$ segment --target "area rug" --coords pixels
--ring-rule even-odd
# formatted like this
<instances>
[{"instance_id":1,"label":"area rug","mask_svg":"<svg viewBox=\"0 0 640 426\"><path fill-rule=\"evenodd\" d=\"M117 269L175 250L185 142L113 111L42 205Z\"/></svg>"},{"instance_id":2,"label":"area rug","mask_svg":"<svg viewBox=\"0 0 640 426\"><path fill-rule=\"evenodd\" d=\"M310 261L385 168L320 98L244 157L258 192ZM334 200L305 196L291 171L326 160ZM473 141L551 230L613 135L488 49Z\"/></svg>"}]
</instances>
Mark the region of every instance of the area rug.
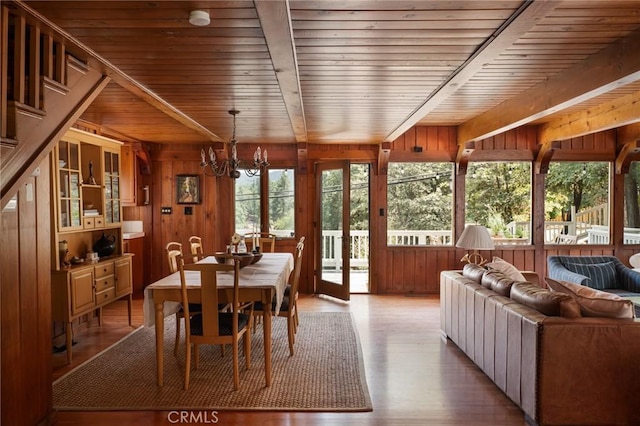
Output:
<instances>
[{"instance_id":1,"label":"area rug","mask_svg":"<svg viewBox=\"0 0 640 426\"><path fill-rule=\"evenodd\" d=\"M53 406L59 410L196 410L200 409L235 410L312 411L342 412L349 411L372 411L372 406L367 386L359 337L351 313L300 313L300 323L296 336L295 355L289 357L286 318L274 317L272 330L272 385L265 387L263 340L261 323L252 337L251 367L248 371L241 351L240 358L240 389L233 391L232 358L229 346L223 357L219 346L202 346L200 352L200 367L195 369L193 363L189 391L183 391L184 369L184 343L177 357L172 353L175 336L175 321L172 316L165 319L164 372L164 386L156 385L155 328L142 327L109 348L53 382Z\"/></svg>"}]
</instances>

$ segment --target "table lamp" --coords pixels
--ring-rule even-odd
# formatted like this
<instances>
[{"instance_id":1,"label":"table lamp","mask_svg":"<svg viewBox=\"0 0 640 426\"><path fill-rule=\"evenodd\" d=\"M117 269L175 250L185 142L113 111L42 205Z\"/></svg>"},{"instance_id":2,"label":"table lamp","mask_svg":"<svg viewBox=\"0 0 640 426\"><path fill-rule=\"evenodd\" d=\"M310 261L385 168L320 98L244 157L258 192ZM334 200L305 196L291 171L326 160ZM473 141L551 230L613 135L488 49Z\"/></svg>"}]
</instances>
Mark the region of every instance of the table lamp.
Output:
<instances>
[{"instance_id":1,"label":"table lamp","mask_svg":"<svg viewBox=\"0 0 640 426\"><path fill-rule=\"evenodd\" d=\"M479 225L467 225L457 242L456 247L474 251L471 253L467 253L460 261L482 265L487 261L478 253L478 250L492 250L495 248L494 243L486 227Z\"/></svg>"}]
</instances>

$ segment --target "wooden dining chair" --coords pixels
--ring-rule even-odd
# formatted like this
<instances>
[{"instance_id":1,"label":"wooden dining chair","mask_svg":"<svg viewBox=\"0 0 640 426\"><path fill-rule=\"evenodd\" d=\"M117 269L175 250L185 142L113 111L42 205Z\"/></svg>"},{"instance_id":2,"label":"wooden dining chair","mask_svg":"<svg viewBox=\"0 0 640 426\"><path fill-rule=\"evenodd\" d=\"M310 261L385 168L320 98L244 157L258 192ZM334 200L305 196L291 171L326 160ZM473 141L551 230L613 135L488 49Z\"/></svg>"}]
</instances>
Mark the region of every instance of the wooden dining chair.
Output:
<instances>
[{"instance_id":1,"label":"wooden dining chair","mask_svg":"<svg viewBox=\"0 0 640 426\"><path fill-rule=\"evenodd\" d=\"M287 327L290 356L294 355L295 334L297 330L298 323L297 318L297 298L299 281L302 263L302 258L304 247L304 237L302 237L296 246L295 261L293 270L290 276L290 282L289 293L284 296L277 316L283 317L287 318ZM254 316L261 317L265 308L261 302L255 302L253 312ZM275 310L277 304L275 294L270 307L273 315L276 315Z\"/></svg>"},{"instance_id":2,"label":"wooden dining chair","mask_svg":"<svg viewBox=\"0 0 640 426\"><path fill-rule=\"evenodd\" d=\"M166 246L166 253L170 271L172 273L178 272L179 268L177 259L183 255L182 248L182 244L177 242L169 242ZM175 315L176 327L174 349L174 355L177 356L179 348L181 330L181 321L184 317L184 308L181 306ZM200 311L200 304L192 304L189 311L193 313Z\"/></svg>"},{"instance_id":3,"label":"wooden dining chair","mask_svg":"<svg viewBox=\"0 0 640 426\"><path fill-rule=\"evenodd\" d=\"M196 263L199 259L198 254L202 255L203 253L202 241L201 237L195 236L191 236L189 239L190 246L190 250L193 255L193 263Z\"/></svg>"},{"instance_id":4,"label":"wooden dining chair","mask_svg":"<svg viewBox=\"0 0 640 426\"><path fill-rule=\"evenodd\" d=\"M245 242L247 243L247 247L251 250L255 249L254 244L254 237L257 241L261 252L275 252L276 235L271 233L265 232L252 232L244 235Z\"/></svg>"},{"instance_id":5,"label":"wooden dining chair","mask_svg":"<svg viewBox=\"0 0 640 426\"><path fill-rule=\"evenodd\" d=\"M253 304L247 307L248 313L240 312L241 308L239 297L239 260L235 260L232 264L204 263L196 263L185 265L183 259L179 257L182 303L185 313L185 318L190 318L185 323L185 369L184 390L188 390L190 380L191 358L191 350L193 345L196 370L199 366L199 346L205 344L232 345L234 391L239 389L239 352L238 347L240 339L243 338L246 369L250 369L251 343L251 333L246 333L252 326ZM200 296L202 311L193 315L189 310L189 296L186 285L185 270L199 271L201 279ZM217 272L231 273L233 277L233 287L224 290L225 300L231 302L231 312L221 312L216 308L219 304L219 289L217 283Z\"/></svg>"},{"instance_id":6,"label":"wooden dining chair","mask_svg":"<svg viewBox=\"0 0 640 426\"><path fill-rule=\"evenodd\" d=\"M286 286L284 294L287 298L291 293L292 285L290 281L290 283ZM295 315L294 315L296 330L300 322L299 321L298 312L296 308L295 310ZM300 244L304 245L305 240L305 236L302 236L299 240L297 244L299 245ZM298 289L297 288L295 294L294 292L295 303L297 304L299 293Z\"/></svg>"},{"instance_id":7,"label":"wooden dining chair","mask_svg":"<svg viewBox=\"0 0 640 426\"><path fill-rule=\"evenodd\" d=\"M182 244L177 242L169 242L166 246L166 252L170 273L174 273L178 271L178 267L176 259L178 255L183 255L182 248Z\"/></svg>"}]
</instances>

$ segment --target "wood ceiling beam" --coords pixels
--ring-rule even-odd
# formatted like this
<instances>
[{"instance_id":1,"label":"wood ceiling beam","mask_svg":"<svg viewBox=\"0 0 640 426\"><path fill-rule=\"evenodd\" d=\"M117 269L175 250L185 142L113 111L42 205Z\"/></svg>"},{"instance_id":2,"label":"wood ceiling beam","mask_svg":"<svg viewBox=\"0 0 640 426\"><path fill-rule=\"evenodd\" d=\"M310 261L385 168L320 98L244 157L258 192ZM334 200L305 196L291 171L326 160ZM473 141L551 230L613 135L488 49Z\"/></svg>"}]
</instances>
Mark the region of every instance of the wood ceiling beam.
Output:
<instances>
[{"instance_id":1,"label":"wood ceiling beam","mask_svg":"<svg viewBox=\"0 0 640 426\"><path fill-rule=\"evenodd\" d=\"M559 5L561 1L525 1L520 8L477 49L441 86L430 94L421 106L412 113L395 129L383 140L392 142L416 124L429 113L458 90L489 62L493 60L518 40L545 16Z\"/></svg>"},{"instance_id":2,"label":"wood ceiling beam","mask_svg":"<svg viewBox=\"0 0 640 426\"><path fill-rule=\"evenodd\" d=\"M541 145L551 141L561 141L595 132L602 131L638 122L640 122L640 91L586 110L567 115L555 120L540 125L538 132L538 141Z\"/></svg>"},{"instance_id":3,"label":"wood ceiling beam","mask_svg":"<svg viewBox=\"0 0 640 426\"><path fill-rule=\"evenodd\" d=\"M308 136L302 98L292 26L288 0L280 0L278 1L254 1L254 3L263 32L290 121L297 143L308 142Z\"/></svg>"},{"instance_id":4,"label":"wood ceiling beam","mask_svg":"<svg viewBox=\"0 0 640 426\"><path fill-rule=\"evenodd\" d=\"M27 5L21 0L13 0L12 2L63 38L67 47L71 46L89 56L87 63L99 71L108 76L115 82L157 109L176 121L202 135L208 140L218 142L224 140L203 126L145 87L113 65L113 64L85 45L42 15Z\"/></svg>"},{"instance_id":5,"label":"wood ceiling beam","mask_svg":"<svg viewBox=\"0 0 640 426\"><path fill-rule=\"evenodd\" d=\"M640 79L640 29L619 40L572 67L554 76L513 98L460 125L458 129L458 142L483 139L526 124L600 95L627 84Z\"/></svg>"}]
</instances>

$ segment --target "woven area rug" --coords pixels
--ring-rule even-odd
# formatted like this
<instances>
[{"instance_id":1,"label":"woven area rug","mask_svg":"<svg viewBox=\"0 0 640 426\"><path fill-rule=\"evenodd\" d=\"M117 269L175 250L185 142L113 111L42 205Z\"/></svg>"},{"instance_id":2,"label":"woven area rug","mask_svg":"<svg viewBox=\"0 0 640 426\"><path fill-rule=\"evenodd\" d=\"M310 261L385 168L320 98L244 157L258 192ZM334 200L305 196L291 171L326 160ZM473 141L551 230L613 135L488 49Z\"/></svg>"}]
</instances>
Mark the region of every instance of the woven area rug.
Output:
<instances>
[{"instance_id":1,"label":"woven area rug","mask_svg":"<svg viewBox=\"0 0 640 426\"><path fill-rule=\"evenodd\" d=\"M141 327L114 345L60 378L53 383L53 406L59 410L184 410L205 409L228 410L330 411L372 411L372 406L366 382L360 343L351 313L301 313L293 357L289 356L286 319L273 317L272 372L272 385L265 388L262 324L252 336L251 369L247 370L242 350L240 357L240 389L233 391L231 347L227 347L223 358L219 346L202 346L200 350L200 367L195 369L193 363L189 391L183 391L184 369L184 343L177 357L173 353L175 330L174 315L165 319L164 384L161 388L156 384L155 333L153 328Z\"/></svg>"}]
</instances>

